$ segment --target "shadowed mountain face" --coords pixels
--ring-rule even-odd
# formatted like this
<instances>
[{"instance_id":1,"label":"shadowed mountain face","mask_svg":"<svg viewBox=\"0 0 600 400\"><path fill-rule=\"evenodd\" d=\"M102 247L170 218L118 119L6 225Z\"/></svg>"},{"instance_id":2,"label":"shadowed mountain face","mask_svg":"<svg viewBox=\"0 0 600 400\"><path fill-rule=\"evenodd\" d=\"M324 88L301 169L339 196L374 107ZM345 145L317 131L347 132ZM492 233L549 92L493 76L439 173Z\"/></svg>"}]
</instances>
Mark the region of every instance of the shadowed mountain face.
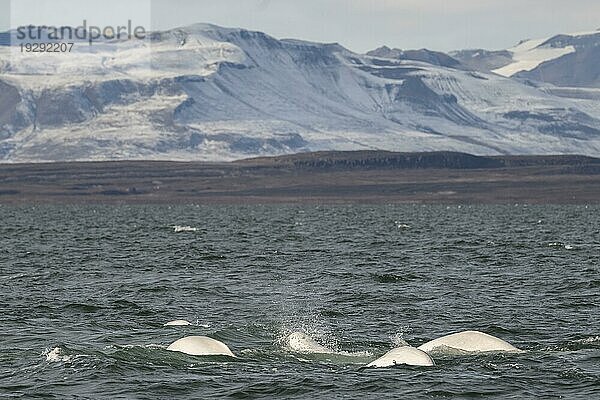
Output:
<instances>
[{"instance_id":1,"label":"shadowed mountain face","mask_svg":"<svg viewBox=\"0 0 600 400\"><path fill-rule=\"evenodd\" d=\"M600 34L596 45L583 48L573 53L569 54L547 63L543 64L531 71L521 72L516 75L517 77L541 82L545 82L553 84L557 86L566 87L600 88Z\"/></svg>"},{"instance_id":2,"label":"shadowed mountain face","mask_svg":"<svg viewBox=\"0 0 600 400\"><path fill-rule=\"evenodd\" d=\"M514 61L512 52L495 52L493 61L486 61L486 54L471 55L481 66L466 62L468 51L452 56L426 50L402 51L385 47L361 56L338 45L275 39L263 33L200 24L151 35L148 41L131 41L96 45L93 52L76 46L73 53L33 58L25 56L10 57L8 47L0 45L0 159L6 161L48 161L130 159L225 160L308 151L381 149L395 151L424 151L447 150L487 155L499 154L568 153L600 155L600 105L594 98L584 100L543 85L507 78L489 72L489 68L504 68L503 63ZM565 38L540 45L550 49L565 45Z\"/></svg>"},{"instance_id":3,"label":"shadowed mountain face","mask_svg":"<svg viewBox=\"0 0 600 400\"><path fill-rule=\"evenodd\" d=\"M17 88L1 81L0 82L0 124L5 125L16 122L14 120L17 115L17 106L21 103L22 99Z\"/></svg>"},{"instance_id":4,"label":"shadowed mountain face","mask_svg":"<svg viewBox=\"0 0 600 400\"><path fill-rule=\"evenodd\" d=\"M507 50L493 51L489 51L481 49L475 49L471 50L464 50L452 52L449 54L462 65L471 70L483 72L489 72L507 65L512 62L512 56L511 52Z\"/></svg>"},{"instance_id":5,"label":"shadowed mountain face","mask_svg":"<svg viewBox=\"0 0 600 400\"><path fill-rule=\"evenodd\" d=\"M520 78L541 82L563 87L596 88L600 88L600 35L600 31L583 35L557 35L540 44L540 48L557 49L571 48L571 52L556 58L544 62L532 70L519 72L513 76Z\"/></svg>"},{"instance_id":6,"label":"shadowed mountain face","mask_svg":"<svg viewBox=\"0 0 600 400\"><path fill-rule=\"evenodd\" d=\"M375 57L388 58L400 60L404 60L421 61L433 65L452 68L456 68L460 67L460 62L448 55L442 52L438 52L425 49L415 50L409 50L391 49L386 46L384 46L367 53L367 55Z\"/></svg>"}]
</instances>

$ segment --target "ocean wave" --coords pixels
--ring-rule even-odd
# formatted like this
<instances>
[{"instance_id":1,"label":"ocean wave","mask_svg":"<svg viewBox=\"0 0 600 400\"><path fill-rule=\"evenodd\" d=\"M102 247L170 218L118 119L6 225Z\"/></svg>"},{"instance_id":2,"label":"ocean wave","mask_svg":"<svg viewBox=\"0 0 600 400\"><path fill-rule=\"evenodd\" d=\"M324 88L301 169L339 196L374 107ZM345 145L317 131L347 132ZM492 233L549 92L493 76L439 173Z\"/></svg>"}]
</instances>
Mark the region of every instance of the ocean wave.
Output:
<instances>
[{"instance_id":1,"label":"ocean wave","mask_svg":"<svg viewBox=\"0 0 600 400\"><path fill-rule=\"evenodd\" d=\"M600 346L600 336L591 336L591 337L575 340L576 343L587 344L599 344Z\"/></svg>"},{"instance_id":2,"label":"ocean wave","mask_svg":"<svg viewBox=\"0 0 600 400\"><path fill-rule=\"evenodd\" d=\"M78 354L72 351L64 346L57 346L52 348L46 348L42 354L45 358L46 362L51 363L71 363L77 359L84 358L88 358L91 356L87 354Z\"/></svg>"},{"instance_id":3,"label":"ocean wave","mask_svg":"<svg viewBox=\"0 0 600 400\"><path fill-rule=\"evenodd\" d=\"M108 345L103 348L106 349L110 349L114 350L125 349L133 349L137 348L148 349L166 349L167 347L166 345L156 344L150 343L152 344L134 344L112 345Z\"/></svg>"},{"instance_id":4,"label":"ocean wave","mask_svg":"<svg viewBox=\"0 0 600 400\"><path fill-rule=\"evenodd\" d=\"M568 244L561 242L550 242L549 244L548 242L548 247L561 247L567 250L574 250L575 248L575 246L570 244Z\"/></svg>"}]
</instances>

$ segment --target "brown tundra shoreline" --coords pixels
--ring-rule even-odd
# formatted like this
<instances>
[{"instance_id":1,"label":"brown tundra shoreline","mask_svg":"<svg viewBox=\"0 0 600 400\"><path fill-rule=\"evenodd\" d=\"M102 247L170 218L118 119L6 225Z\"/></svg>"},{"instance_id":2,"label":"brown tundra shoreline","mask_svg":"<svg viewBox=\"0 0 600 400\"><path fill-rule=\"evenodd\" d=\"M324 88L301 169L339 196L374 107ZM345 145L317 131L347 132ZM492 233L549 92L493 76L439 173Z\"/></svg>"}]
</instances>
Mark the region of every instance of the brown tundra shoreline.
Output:
<instances>
[{"instance_id":1,"label":"brown tundra shoreline","mask_svg":"<svg viewBox=\"0 0 600 400\"><path fill-rule=\"evenodd\" d=\"M288 156L257 158L226 163L145 161L70 162L23 164L0 164L0 204L241 204L286 203L391 203L469 204L600 204L600 159L573 155L551 156L500 156L488 157L448 152L418 153L396 153L380 151L306 153Z\"/></svg>"}]
</instances>

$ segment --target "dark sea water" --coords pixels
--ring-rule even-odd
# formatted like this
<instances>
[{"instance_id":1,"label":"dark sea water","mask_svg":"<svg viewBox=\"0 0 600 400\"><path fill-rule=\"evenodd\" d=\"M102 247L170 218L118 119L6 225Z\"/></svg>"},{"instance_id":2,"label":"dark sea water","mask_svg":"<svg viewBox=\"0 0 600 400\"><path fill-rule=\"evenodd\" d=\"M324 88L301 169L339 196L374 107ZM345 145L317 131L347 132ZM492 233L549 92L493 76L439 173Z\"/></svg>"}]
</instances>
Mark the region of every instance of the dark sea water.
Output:
<instances>
[{"instance_id":1,"label":"dark sea water","mask_svg":"<svg viewBox=\"0 0 600 400\"><path fill-rule=\"evenodd\" d=\"M73 399L307 398L600 398L600 209L596 206L403 206L63 206L16 207L0 206L0 321L0 397ZM403 341L418 345L442 335L471 328L500 337L528 352L521 354L448 355L435 358L437 366L365 370L359 368ZM226 342L239 359L195 357L165 350L170 343L187 335L206 335ZM283 345L286 334L299 330L342 353L338 355L296 355ZM165 328L164 323L176 319L188 319L193 326ZM174 232L174 225L196 227L197 231ZM343 352L362 352L353 357Z\"/></svg>"}]
</instances>

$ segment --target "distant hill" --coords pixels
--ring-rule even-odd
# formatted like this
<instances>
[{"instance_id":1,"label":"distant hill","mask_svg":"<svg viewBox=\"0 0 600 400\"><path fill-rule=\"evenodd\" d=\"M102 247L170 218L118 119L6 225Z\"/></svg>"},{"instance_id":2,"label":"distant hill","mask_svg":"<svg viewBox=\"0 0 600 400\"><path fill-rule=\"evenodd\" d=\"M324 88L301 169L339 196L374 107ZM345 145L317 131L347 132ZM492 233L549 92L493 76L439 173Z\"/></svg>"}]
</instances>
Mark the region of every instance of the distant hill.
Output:
<instances>
[{"instance_id":1,"label":"distant hill","mask_svg":"<svg viewBox=\"0 0 600 400\"><path fill-rule=\"evenodd\" d=\"M402 202L451 204L480 203L545 203L596 204L600 203L600 159L581 156L504 156L484 157L452 152L404 153L358 151L354 152L323 152L243 160L226 163L153 161L79 162L39 164L0 164L0 204L49 203L116 203L144 204L151 203L182 204L277 203L391 203Z\"/></svg>"},{"instance_id":2,"label":"distant hill","mask_svg":"<svg viewBox=\"0 0 600 400\"><path fill-rule=\"evenodd\" d=\"M526 156L477 156L464 153L448 152L404 153L381 151L355 151L351 152L326 152L306 153L274 157L254 158L235 162L240 165L283 166L292 166L298 168L325 169L374 169L383 168L416 169L486 169L537 166L560 166L600 165L600 158L574 155Z\"/></svg>"}]
</instances>

